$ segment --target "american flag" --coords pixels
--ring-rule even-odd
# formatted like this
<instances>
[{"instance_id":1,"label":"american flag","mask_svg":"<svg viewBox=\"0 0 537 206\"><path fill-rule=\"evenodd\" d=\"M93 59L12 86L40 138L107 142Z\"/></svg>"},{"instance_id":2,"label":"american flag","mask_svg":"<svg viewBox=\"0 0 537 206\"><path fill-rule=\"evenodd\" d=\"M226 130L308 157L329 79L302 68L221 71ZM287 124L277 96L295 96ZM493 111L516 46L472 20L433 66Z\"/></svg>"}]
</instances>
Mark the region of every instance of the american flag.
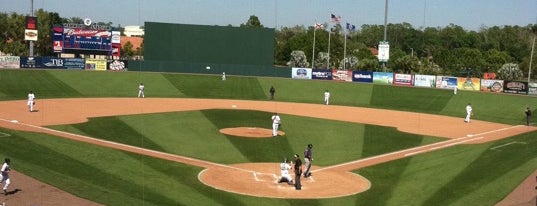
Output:
<instances>
[{"instance_id":1,"label":"american flag","mask_svg":"<svg viewBox=\"0 0 537 206\"><path fill-rule=\"evenodd\" d=\"M324 25L320 23L315 23L314 27L316 28L314 29L323 29L324 27Z\"/></svg>"},{"instance_id":2,"label":"american flag","mask_svg":"<svg viewBox=\"0 0 537 206\"><path fill-rule=\"evenodd\" d=\"M337 16L333 14L331 14L331 22L332 22L336 24L340 24L341 16Z\"/></svg>"}]
</instances>

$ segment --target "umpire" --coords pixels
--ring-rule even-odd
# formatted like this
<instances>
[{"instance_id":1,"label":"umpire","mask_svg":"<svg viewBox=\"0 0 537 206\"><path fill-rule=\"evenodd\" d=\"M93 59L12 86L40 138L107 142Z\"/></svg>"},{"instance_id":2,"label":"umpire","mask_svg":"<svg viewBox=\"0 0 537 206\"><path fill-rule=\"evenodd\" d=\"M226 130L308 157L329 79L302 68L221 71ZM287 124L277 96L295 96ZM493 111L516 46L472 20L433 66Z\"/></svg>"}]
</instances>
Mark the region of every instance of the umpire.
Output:
<instances>
[{"instance_id":1,"label":"umpire","mask_svg":"<svg viewBox=\"0 0 537 206\"><path fill-rule=\"evenodd\" d=\"M295 182L295 189L297 190L301 190L301 184L300 180L302 172L302 162L298 154L295 154L294 156L295 160L294 164Z\"/></svg>"}]
</instances>

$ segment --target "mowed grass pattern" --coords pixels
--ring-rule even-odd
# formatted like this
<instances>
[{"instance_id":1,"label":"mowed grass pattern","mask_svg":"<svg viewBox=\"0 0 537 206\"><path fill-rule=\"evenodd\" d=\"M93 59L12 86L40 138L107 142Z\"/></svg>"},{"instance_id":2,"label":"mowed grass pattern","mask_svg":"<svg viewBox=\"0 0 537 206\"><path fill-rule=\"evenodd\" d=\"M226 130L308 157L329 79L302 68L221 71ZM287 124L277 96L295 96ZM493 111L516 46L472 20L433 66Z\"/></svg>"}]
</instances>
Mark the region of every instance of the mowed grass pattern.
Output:
<instances>
[{"instance_id":1,"label":"mowed grass pattern","mask_svg":"<svg viewBox=\"0 0 537 206\"><path fill-rule=\"evenodd\" d=\"M197 175L203 168L165 161L40 134L7 130L0 128L0 132L12 134L10 138L0 138L0 154L11 157L15 164L14 169L79 196L108 205L493 205L504 197L537 167L535 132L484 144L474 145L461 145L352 171L369 179L372 183L371 189L363 193L340 198L303 200L260 198L229 193L208 187L197 180ZM431 89L365 84L291 79L229 76L227 81L221 81L220 76L129 72L112 72L12 70L0 70L0 79L5 80L5 86L0 87L0 100L25 99L27 90L33 89L39 97L53 98L74 97L136 97L138 82L144 82L147 86L146 96L151 97L174 97L247 99L260 100L268 99L268 89L272 84L277 88L276 101L322 103L322 94L327 88L332 92L333 104L383 108L464 117L464 105L471 101L476 113L475 119L513 124L524 123L523 108L537 104L535 97L491 94L461 91L455 96L452 91ZM284 138L251 139L224 135L217 132L220 128L242 126L270 128L270 113L257 111L215 110L194 111L95 118L86 123L71 125L59 125L52 128L94 137L225 164L249 162L276 162L295 153L301 153L308 143L314 143L314 165L327 166L444 140L442 139L398 132L393 128L326 120L282 114ZM29 74L37 80L30 83L19 83ZM496 150L492 148L512 142L520 142Z\"/></svg>"}]
</instances>

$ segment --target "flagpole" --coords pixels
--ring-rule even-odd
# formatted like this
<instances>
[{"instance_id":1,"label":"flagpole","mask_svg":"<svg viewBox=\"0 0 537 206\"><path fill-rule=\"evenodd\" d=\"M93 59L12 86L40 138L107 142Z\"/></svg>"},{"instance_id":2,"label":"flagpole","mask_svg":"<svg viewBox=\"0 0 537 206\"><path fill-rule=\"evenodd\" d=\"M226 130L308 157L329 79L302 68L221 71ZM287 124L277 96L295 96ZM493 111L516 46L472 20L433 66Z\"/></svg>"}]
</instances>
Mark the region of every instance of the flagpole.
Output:
<instances>
[{"instance_id":1,"label":"flagpole","mask_svg":"<svg viewBox=\"0 0 537 206\"><path fill-rule=\"evenodd\" d=\"M329 28L329 29L328 33L329 32L328 47L328 58L327 65L327 69L330 69L330 44L331 32L331 28Z\"/></svg>"},{"instance_id":2,"label":"flagpole","mask_svg":"<svg viewBox=\"0 0 537 206\"><path fill-rule=\"evenodd\" d=\"M315 50L315 46L316 32L317 23L315 23L314 26L314 36L313 41L312 56L312 63L311 67L313 70L314 66Z\"/></svg>"},{"instance_id":3,"label":"flagpole","mask_svg":"<svg viewBox=\"0 0 537 206\"><path fill-rule=\"evenodd\" d=\"M343 66L343 70L347 69L346 68L346 43L347 35L347 31L345 31L344 40L344 51Z\"/></svg>"}]
</instances>

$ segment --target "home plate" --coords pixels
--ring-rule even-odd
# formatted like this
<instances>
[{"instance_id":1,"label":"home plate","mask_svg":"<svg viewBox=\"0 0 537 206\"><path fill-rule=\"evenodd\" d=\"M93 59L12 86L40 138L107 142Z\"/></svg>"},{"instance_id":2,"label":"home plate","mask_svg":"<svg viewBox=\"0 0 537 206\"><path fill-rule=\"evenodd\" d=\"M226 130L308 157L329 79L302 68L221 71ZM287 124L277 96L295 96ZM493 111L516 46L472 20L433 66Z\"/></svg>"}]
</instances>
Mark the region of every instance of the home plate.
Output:
<instances>
[{"instance_id":1,"label":"home plate","mask_svg":"<svg viewBox=\"0 0 537 206\"><path fill-rule=\"evenodd\" d=\"M18 123L18 120L11 120L10 122L14 123Z\"/></svg>"},{"instance_id":2,"label":"home plate","mask_svg":"<svg viewBox=\"0 0 537 206\"><path fill-rule=\"evenodd\" d=\"M238 107L235 105L230 106L233 108L234 108Z\"/></svg>"}]
</instances>

